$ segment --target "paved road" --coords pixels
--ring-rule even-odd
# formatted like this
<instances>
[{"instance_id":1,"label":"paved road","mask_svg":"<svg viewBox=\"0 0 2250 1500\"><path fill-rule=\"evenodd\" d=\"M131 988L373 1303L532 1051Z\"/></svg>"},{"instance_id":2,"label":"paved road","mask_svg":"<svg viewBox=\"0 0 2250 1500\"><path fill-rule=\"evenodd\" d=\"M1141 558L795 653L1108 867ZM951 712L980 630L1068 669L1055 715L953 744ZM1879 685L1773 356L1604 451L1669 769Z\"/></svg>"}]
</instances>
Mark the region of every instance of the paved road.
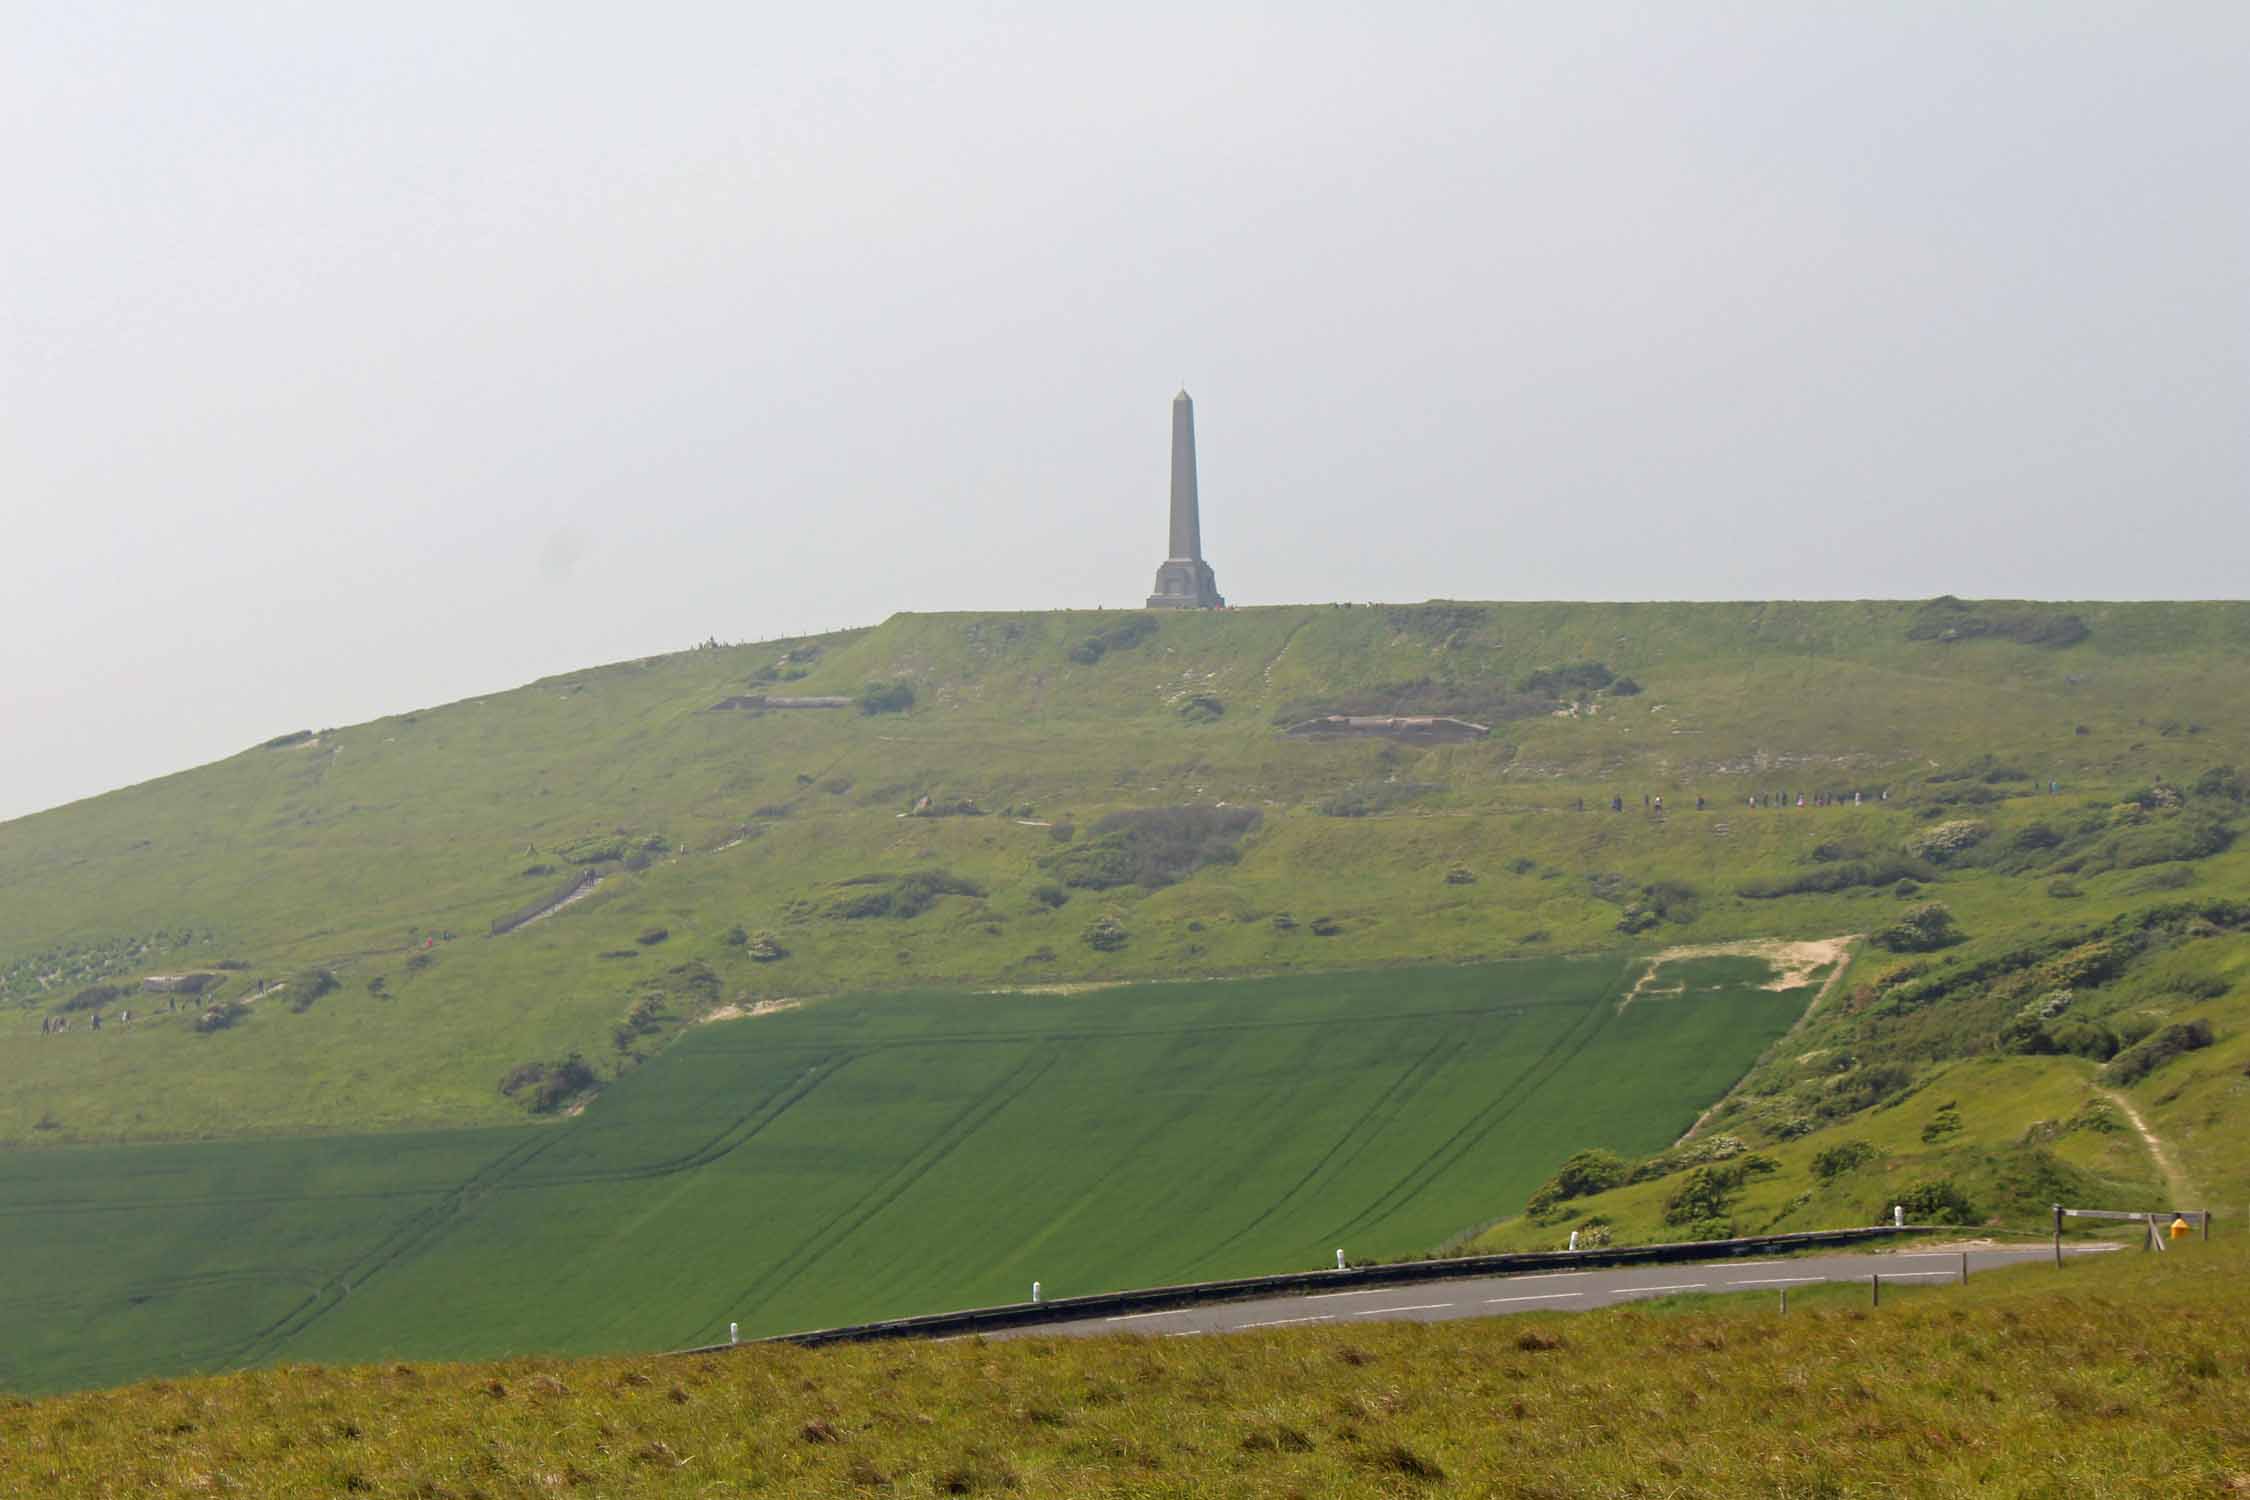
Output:
<instances>
[{"instance_id":1,"label":"paved road","mask_svg":"<svg viewBox=\"0 0 2250 1500\"><path fill-rule=\"evenodd\" d=\"M1151 1336L1184 1336L1265 1328L1349 1324L1365 1320L1437 1321L1540 1310L1581 1310L1676 1293L1765 1292L1820 1282L1859 1281L1879 1273L1887 1284L1930 1285L1958 1281L1962 1267L1961 1251L1935 1251L1834 1255L1773 1260L1736 1260L1435 1281L1323 1293L1303 1294L1177 1310L1100 1317L992 1332L990 1338L1136 1333ZM2052 1248L2044 1245L1969 1251L1969 1274L2052 1256ZM2113 1244L2069 1247L2073 1255L2115 1248Z\"/></svg>"}]
</instances>

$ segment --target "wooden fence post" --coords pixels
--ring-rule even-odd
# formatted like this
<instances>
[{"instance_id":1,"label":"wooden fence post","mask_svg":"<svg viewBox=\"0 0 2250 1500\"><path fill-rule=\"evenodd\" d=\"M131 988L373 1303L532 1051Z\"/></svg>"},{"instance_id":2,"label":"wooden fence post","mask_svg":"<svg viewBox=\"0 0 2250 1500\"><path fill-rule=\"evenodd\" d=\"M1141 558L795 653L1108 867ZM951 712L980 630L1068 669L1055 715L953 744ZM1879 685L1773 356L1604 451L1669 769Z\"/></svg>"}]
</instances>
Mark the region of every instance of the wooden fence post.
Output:
<instances>
[{"instance_id":1,"label":"wooden fence post","mask_svg":"<svg viewBox=\"0 0 2250 1500\"><path fill-rule=\"evenodd\" d=\"M1873 1273L1871 1277L1871 1306L1880 1307L1880 1273Z\"/></svg>"}]
</instances>

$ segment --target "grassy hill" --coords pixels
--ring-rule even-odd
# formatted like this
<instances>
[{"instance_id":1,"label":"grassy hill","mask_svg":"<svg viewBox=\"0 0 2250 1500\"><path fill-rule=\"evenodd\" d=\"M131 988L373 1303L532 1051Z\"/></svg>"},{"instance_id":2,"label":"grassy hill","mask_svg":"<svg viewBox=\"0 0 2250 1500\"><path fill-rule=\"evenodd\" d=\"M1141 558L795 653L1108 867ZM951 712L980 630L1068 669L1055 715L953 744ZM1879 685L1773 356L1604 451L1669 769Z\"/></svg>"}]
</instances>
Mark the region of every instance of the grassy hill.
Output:
<instances>
[{"instance_id":1,"label":"grassy hill","mask_svg":"<svg viewBox=\"0 0 2250 1500\"><path fill-rule=\"evenodd\" d=\"M2020 1221L2053 1199L2250 1205L2250 844L2249 605L1927 603L1331 606L1208 613L900 616L866 631L624 662L361 726L291 732L214 765L0 826L1 1137L16 1179L71 1183L76 1153L255 1138L220 1177L270 1185L271 1227L239 1229L226 1256L110 1257L83 1315L126 1342L157 1313L117 1289L170 1275L277 1329L401 1234L460 1284L526 1253L496 1227L627 1211L636 1188L427 1241L418 1216L507 1196L595 1140L729 1033L787 1035L843 1017L1070 1006L1097 1019L1131 1014L1152 992L1092 983L1365 975L1364 1002L1403 1008L1450 965L1590 955L1611 974L1656 959L1626 1025L1781 940L1826 940L1840 959L1796 1030L1690 1044L1695 1099L1670 1091L1645 1123L1604 1135L1572 1112L1370 1238L1371 1250L1560 1243L1570 1230L1633 1239L1838 1222L1909 1201L1921 1217ZM805 1157L843 1184L884 1181L966 1074L906 1069ZM1110 1266L1086 1230L1148 1209L1091 1198L1057 1240L1089 1274L1238 1263L1210 1248L1243 1227L1219 1210L1166 1218L1167 1245ZM206 1168L176 1164L84 1174L88 1232ZM1399 1114L1403 1144L1512 1065L1514 1043ZM1240 1269L1289 1262L1336 1226L1318 1215L1242 1239ZM1011 1148L1097 1139L1032 1110L978 1170L1000 1181ZM1222 1087L1179 1104L1174 1143L1238 1130ZM1468 720L1486 731L1299 732L1334 715ZM876 1275L893 1299L975 1300L965 1264L943 1286ZM1388 1064L1347 1045L1332 1069L1339 1107ZM1402 1144L1366 1155L1360 1186L1410 1179L1417 1154ZM619 1305L718 1317L662 1278ZM333 1185L359 1183L319 1234L289 1227ZM461 1325L530 1348L519 1308ZM215 1345L183 1361L273 1357L282 1345ZM1689 1142L1668 1146L1664 1119L1714 1105ZM915 1244L944 1228L934 1209L884 1231ZM1612 1151L1535 1190L1581 1146ZM775 1319L839 1314L789 1294ZM220 1223L236 1190L188 1195ZM19 1220L23 1243L80 1244ZM998 1255L988 1269L1011 1289L1024 1267ZM1629 1071L1572 1086L1637 1088Z\"/></svg>"},{"instance_id":2,"label":"grassy hill","mask_svg":"<svg viewBox=\"0 0 2250 1500\"><path fill-rule=\"evenodd\" d=\"M0 1490L70 1496L155 1493L703 1496L716 1487L788 1495L1258 1496L1460 1494L1531 1496L1628 1494L2030 1496L2155 1492L2229 1495L2250 1484L2245 1240L2223 1236L2160 1256L2114 1254L1981 1274L1964 1286L1888 1287L1877 1310L1859 1287L1795 1288L1784 1318L1770 1296L1686 1297L1607 1311L1424 1324L1380 1322L1181 1339L1093 1338L736 1351L717 1356L331 1368L315 1364L0 1406Z\"/></svg>"},{"instance_id":3,"label":"grassy hill","mask_svg":"<svg viewBox=\"0 0 2250 1500\"><path fill-rule=\"evenodd\" d=\"M1755 936L1829 936L1875 926L1889 900L1869 885L1751 900L1745 883L1788 883L1828 851L1890 859L1935 815L1961 808L2007 827L2108 808L2132 788L2250 759L2250 605L1954 605L1940 604L1330 606L1165 616L1098 614L899 616L869 631L626 662L360 726L282 737L226 761L0 826L0 1007L0 1141L57 1142L490 1123L522 1118L525 1096L497 1086L514 1068L580 1053L607 1078L713 1005L883 987L1280 972ZM1098 887L1108 814L1220 802L1258 818L1230 847L1197 845L1169 884ZM1937 881L1970 933L2075 918L2039 869ZM1289 736L1282 728L1318 712L1398 710L1482 715L1492 734L1463 744ZM913 692L905 712L714 710L728 697L844 695L898 682ZM591 871L601 882L569 909L501 937L489 929ZM1750 811L1749 795L1861 791L1860 806ZM192 999L134 993L143 975L188 971L216 976ZM2138 876L2080 879L2091 912ZM43 1033L42 1020L89 993L67 1034ZM861 897L922 877L884 916Z\"/></svg>"}]
</instances>

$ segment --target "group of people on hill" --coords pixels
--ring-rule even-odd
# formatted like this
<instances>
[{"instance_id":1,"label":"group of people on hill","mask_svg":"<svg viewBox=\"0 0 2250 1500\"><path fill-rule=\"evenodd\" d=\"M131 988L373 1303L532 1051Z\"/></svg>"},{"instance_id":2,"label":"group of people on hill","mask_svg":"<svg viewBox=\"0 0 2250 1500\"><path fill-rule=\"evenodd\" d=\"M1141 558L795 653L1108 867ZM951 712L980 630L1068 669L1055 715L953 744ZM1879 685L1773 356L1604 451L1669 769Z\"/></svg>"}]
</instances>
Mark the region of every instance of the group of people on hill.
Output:
<instances>
[{"instance_id":1,"label":"group of people on hill","mask_svg":"<svg viewBox=\"0 0 2250 1500\"><path fill-rule=\"evenodd\" d=\"M66 1032L71 1029L71 1017L67 1015L51 1015L42 1018L40 1030L42 1035ZM99 1031L103 1029L104 1017L100 1010L94 1010L88 1018L90 1030ZM134 1014L129 1010L124 1010L116 1017L118 1024L130 1027Z\"/></svg>"},{"instance_id":2,"label":"group of people on hill","mask_svg":"<svg viewBox=\"0 0 2250 1500\"><path fill-rule=\"evenodd\" d=\"M1847 794L1838 792L1794 793L1794 807L1864 806L1864 793L1858 789ZM1791 807L1791 792L1748 793L1746 801L1750 809ZM1660 816L1666 811L1662 794L1643 794L1644 810ZM1626 805L1623 795L1612 795L1609 810L1622 813ZM1695 811L1705 811L1708 805L1706 797L1699 794L1695 799ZM1877 802L1888 802L1888 788L1877 792ZM1576 811L1585 811L1585 798L1577 798Z\"/></svg>"}]
</instances>

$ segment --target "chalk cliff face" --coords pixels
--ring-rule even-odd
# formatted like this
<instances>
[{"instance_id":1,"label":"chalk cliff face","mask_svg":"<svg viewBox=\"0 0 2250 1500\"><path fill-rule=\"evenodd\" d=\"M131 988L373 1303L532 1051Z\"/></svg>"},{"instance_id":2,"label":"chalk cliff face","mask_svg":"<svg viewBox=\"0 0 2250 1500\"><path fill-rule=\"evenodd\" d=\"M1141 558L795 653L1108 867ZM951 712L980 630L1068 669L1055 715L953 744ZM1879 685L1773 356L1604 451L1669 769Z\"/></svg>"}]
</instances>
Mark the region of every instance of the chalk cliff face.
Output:
<instances>
[{"instance_id":1,"label":"chalk cliff face","mask_svg":"<svg viewBox=\"0 0 2250 1500\"><path fill-rule=\"evenodd\" d=\"M1202 555L1193 408L1192 400L1184 389L1175 396L1172 411L1172 452L1168 557L1158 570L1154 591L1147 601L1149 608L1217 608L1226 603L1218 592L1213 571Z\"/></svg>"}]
</instances>

